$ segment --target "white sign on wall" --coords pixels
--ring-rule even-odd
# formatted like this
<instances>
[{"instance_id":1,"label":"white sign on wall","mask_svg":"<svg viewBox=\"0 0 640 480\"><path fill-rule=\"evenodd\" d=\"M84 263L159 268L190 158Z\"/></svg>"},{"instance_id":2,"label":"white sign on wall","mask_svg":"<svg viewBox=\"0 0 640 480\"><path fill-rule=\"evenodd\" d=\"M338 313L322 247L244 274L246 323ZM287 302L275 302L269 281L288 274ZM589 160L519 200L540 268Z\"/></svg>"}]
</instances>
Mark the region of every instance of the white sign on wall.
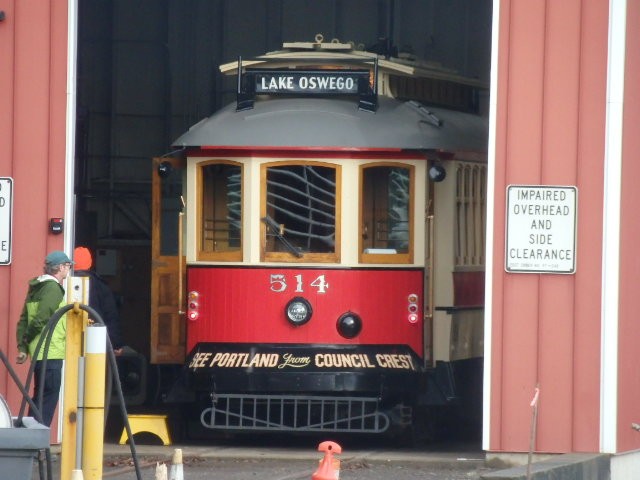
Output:
<instances>
[{"instance_id":1,"label":"white sign on wall","mask_svg":"<svg viewBox=\"0 0 640 480\"><path fill-rule=\"evenodd\" d=\"M0 177L0 265L11 264L11 244L12 224L13 182L12 178Z\"/></svg>"},{"instance_id":2,"label":"white sign on wall","mask_svg":"<svg viewBox=\"0 0 640 480\"><path fill-rule=\"evenodd\" d=\"M572 186L509 185L507 189L507 217L505 267L506 272L535 273L551 273L574 274L576 267L576 224L577 188Z\"/></svg>"}]
</instances>

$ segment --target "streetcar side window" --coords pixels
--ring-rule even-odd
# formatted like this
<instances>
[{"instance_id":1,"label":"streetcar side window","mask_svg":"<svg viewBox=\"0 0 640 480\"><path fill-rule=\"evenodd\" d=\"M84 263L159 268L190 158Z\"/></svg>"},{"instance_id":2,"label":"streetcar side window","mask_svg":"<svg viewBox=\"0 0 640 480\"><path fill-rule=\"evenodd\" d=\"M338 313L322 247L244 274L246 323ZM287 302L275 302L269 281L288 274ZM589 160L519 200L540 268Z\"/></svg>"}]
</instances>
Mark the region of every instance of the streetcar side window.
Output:
<instances>
[{"instance_id":1,"label":"streetcar side window","mask_svg":"<svg viewBox=\"0 0 640 480\"><path fill-rule=\"evenodd\" d=\"M198 260L227 261L242 261L242 168L240 164L229 162L207 162L198 167L200 196L198 219Z\"/></svg>"},{"instance_id":2,"label":"streetcar side window","mask_svg":"<svg viewBox=\"0 0 640 480\"><path fill-rule=\"evenodd\" d=\"M301 162L293 164L280 163L262 165L263 191L261 209L262 230L263 236L262 260L284 262L339 262L339 166L321 163Z\"/></svg>"},{"instance_id":3,"label":"streetcar side window","mask_svg":"<svg viewBox=\"0 0 640 480\"><path fill-rule=\"evenodd\" d=\"M360 262L365 263L412 263L412 240L413 224L412 219L413 199L413 167L409 165L370 164L361 166L360 255Z\"/></svg>"}]
</instances>

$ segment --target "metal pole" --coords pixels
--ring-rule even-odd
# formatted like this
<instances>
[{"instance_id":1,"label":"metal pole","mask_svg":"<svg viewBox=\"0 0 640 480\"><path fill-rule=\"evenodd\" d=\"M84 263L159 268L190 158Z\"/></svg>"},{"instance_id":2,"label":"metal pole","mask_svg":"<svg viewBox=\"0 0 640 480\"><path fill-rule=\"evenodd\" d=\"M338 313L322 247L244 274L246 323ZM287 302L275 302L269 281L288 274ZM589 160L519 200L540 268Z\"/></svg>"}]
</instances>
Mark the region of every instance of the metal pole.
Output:
<instances>
[{"instance_id":1,"label":"metal pole","mask_svg":"<svg viewBox=\"0 0 640 480\"><path fill-rule=\"evenodd\" d=\"M433 355L433 335L434 313L435 285L434 276L435 265L434 228L434 215L427 213L427 230L426 245L425 282L427 293L426 303L427 307L424 317L425 321L423 328L424 354L425 366L433 366L434 362Z\"/></svg>"},{"instance_id":2,"label":"metal pole","mask_svg":"<svg viewBox=\"0 0 640 480\"><path fill-rule=\"evenodd\" d=\"M86 333L85 366L84 411L84 424L82 442L82 469L85 480L102 479L104 428L104 409L107 331L105 326L95 324L88 327Z\"/></svg>"},{"instance_id":3,"label":"metal pole","mask_svg":"<svg viewBox=\"0 0 640 480\"><path fill-rule=\"evenodd\" d=\"M64 368L64 387L61 407L63 414L61 460L60 464L61 472L61 478L71 478L72 470L76 467L77 419L78 381L79 360L82 352L82 333L87 323L87 313L79 308L79 302L87 303L88 293L88 283L82 277L70 277L67 284L67 303L75 303L73 308L66 313L66 346Z\"/></svg>"},{"instance_id":4,"label":"metal pole","mask_svg":"<svg viewBox=\"0 0 640 480\"><path fill-rule=\"evenodd\" d=\"M84 421L83 415L84 413L84 400L85 378L85 361L84 357L80 357L78 363L78 387L77 420L75 456L75 464L74 468L78 470L82 469L82 445Z\"/></svg>"},{"instance_id":5,"label":"metal pole","mask_svg":"<svg viewBox=\"0 0 640 480\"><path fill-rule=\"evenodd\" d=\"M531 402L532 412L531 426L530 433L530 440L528 456L527 469L526 476L527 480L531 480L531 472L532 456L535 446L536 430L538 410L538 401L539 397L540 389L538 384L535 389L534 397Z\"/></svg>"}]
</instances>

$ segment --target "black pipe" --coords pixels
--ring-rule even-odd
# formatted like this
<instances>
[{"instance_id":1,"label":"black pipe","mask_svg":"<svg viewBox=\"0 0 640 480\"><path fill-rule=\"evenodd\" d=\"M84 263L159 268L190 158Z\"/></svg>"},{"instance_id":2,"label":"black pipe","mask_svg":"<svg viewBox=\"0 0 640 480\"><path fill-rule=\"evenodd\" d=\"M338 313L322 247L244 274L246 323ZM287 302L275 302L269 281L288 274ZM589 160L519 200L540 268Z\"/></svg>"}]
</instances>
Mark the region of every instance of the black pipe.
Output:
<instances>
[{"instance_id":1,"label":"black pipe","mask_svg":"<svg viewBox=\"0 0 640 480\"><path fill-rule=\"evenodd\" d=\"M38 406L30 397L28 392L35 368L36 361L32 357L25 385L22 385L15 371L2 350L0 350L0 358L7 368L11 377L19 388L23 398L16 424L21 424L27 402L31 408L38 422L42 424L42 393L44 386L44 375L41 376L40 382ZM128 436L137 479L142 480L142 476L139 464L134 440L129 422L117 366L116 357L110 340L107 334L107 352L112 373L116 386L116 390L122 413L125 427ZM44 351L41 366L43 372L46 367L47 356L54 330L62 316L77 305L75 304L68 304L56 311L50 318L42 331L45 335L41 334L35 349L34 357L37 358L44 342ZM92 320L98 325L105 326L104 322L99 314L88 305L78 304L79 308L87 312ZM53 479L51 464L51 458L50 449L45 449L45 453L47 465L47 479ZM41 479L44 478L43 473L42 459L39 455L40 475Z\"/></svg>"}]
</instances>

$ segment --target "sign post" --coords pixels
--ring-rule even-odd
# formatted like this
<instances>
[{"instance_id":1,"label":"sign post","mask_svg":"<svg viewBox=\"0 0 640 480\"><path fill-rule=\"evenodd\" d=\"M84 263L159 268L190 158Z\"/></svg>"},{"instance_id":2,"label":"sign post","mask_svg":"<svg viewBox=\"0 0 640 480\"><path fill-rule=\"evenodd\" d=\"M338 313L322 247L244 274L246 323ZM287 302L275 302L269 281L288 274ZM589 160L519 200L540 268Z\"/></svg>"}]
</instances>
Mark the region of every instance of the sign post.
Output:
<instances>
[{"instance_id":1,"label":"sign post","mask_svg":"<svg viewBox=\"0 0 640 480\"><path fill-rule=\"evenodd\" d=\"M547 273L574 274L576 267L576 224L577 188L572 186L509 185L507 189L507 226L505 250L505 268L506 272L525 273Z\"/></svg>"},{"instance_id":2,"label":"sign post","mask_svg":"<svg viewBox=\"0 0 640 480\"><path fill-rule=\"evenodd\" d=\"M4 177L0 177L0 265L7 265L11 263L11 244L12 222L13 188L13 182L12 178Z\"/></svg>"}]
</instances>

